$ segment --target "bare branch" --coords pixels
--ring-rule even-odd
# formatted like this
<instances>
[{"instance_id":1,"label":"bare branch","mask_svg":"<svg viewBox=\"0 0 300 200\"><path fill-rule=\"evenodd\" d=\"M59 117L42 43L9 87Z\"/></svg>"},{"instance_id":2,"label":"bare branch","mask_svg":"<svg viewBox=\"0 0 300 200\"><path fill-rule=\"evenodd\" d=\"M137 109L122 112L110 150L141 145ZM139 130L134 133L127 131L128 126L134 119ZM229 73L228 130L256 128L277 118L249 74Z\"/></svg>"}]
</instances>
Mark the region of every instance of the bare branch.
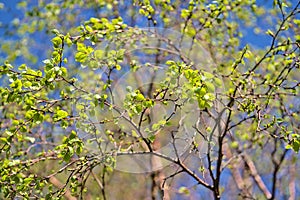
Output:
<instances>
[{"instance_id":1,"label":"bare branch","mask_svg":"<svg viewBox=\"0 0 300 200\"><path fill-rule=\"evenodd\" d=\"M245 163L249 168L252 177L253 177L259 188L263 193L267 199L273 198L272 197L272 195L266 186L262 179L258 173L258 172L253 161L250 158L247 153L242 154L242 156Z\"/></svg>"}]
</instances>

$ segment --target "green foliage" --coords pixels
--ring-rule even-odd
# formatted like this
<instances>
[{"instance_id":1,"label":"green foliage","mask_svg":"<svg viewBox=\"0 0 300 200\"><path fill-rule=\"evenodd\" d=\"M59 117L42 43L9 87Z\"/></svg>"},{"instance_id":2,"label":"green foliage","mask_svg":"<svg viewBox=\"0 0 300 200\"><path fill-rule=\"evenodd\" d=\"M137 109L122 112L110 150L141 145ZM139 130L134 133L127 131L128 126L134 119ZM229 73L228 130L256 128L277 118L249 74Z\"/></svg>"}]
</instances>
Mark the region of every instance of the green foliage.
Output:
<instances>
[{"instance_id":1,"label":"green foliage","mask_svg":"<svg viewBox=\"0 0 300 200\"><path fill-rule=\"evenodd\" d=\"M103 199L122 199L128 192L128 199L144 199L151 193L153 197L162 198L157 188L172 199L178 194L194 198L198 187L203 187L216 198L232 198L231 193L242 198L280 199L289 195L287 184L291 182L290 187L299 183L299 179L293 169L298 167L300 143L299 126L299 69L300 35L299 4L274 0L273 9L266 9L254 1L228 0L207 1L203 0L178 1L162 0L144 0L124 1L101 0L95 1L66 0L62 2L56 1L41 1L32 5L26 1L19 2L17 6L24 19L15 18L6 28L5 37L1 36L0 95L0 199L30 199L95 198L100 196L99 187ZM256 37L268 37L268 46L259 48L250 43L243 46L246 40L245 31L240 31L244 26L246 30L255 29ZM141 187L142 178L133 183L133 175L122 174L114 169L139 170L143 167L148 170L144 177L147 183L145 188ZM183 172L197 182L195 186L187 182ZM267 180L260 179L260 173L273 178ZM6 9L6 3L0 3L0 9ZM131 187L134 194L130 195L126 187ZM263 18L266 27L258 26ZM249 191L252 186L261 189ZM123 156L130 156L128 160L122 160ZM173 167L161 168L171 163Z\"/></svg>"}]
</instances>

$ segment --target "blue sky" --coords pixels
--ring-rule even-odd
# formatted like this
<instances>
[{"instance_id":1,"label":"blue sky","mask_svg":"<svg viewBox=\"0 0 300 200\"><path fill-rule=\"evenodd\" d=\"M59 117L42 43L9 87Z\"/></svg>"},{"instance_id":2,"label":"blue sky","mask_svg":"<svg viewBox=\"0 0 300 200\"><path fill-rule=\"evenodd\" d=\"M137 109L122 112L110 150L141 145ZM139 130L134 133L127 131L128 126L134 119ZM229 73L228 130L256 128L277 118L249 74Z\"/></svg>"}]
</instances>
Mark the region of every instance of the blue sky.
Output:
<instances>
[{"instance_id":1,"label":"blue sky","mask_svg":"<svg viewBox=\"0 0 300 200\"><path fill-rule=\"evenodd\" d=\"M21 1L19 0L2 0L1 3L4 4L4 8L0 10L0 36L3 40L4 34L4 24L6 24L10 22L16 18L21 18L23 14L17 9L16 8L17 3ZM263 33L259 34L255 34L253 29L245 28L241 26L240 28L244 31L243 32L244 37L241 42L241 46L243 46L247 44L250 44L256 47L262 48L268 45L269 45L270 40L269 36ZM264 6L266 8L271 8L273 4L273 0L257 0L257 4L260 6ZM262 29L267 29L266 24L263 19L258 19L257 24L257 26L261 27L265 27ZM33 5L38 2L34 0L31 4ZM294 0L291 2L296 3L297 1L298 0Z\"/></svg>"},{"instance_id":2,"label":"blue sky","mask_svg":"<svg viewBox=\"0 0 300 200\"><path fill-rule=\"evenodd\" d=\"M270 43L270 36L265 33L269 27L264 18L262 20L261 18L257 20L257 27L262 28L262 32L259 34L254 33L254 28L243 27L242 23L239 30L242 30L243 36L240 46L242 49L246 44L250 44L253 48L266 48ZM5 25L17 18L22 18L23 13L18 10L16 5L21 0L4 0L0 1L4 8L0 10L0 40L7 40L9 36L4 35L5 31ZM257 4L266 8L271 8L273 5L273 0L257 0ZM32 37L38 38L43 37L43 40L45 40L45 37L48 37L49 44L50 46L50 40L52 36L48 36L37 34ZM15 36L10 36L9 40L18 40L19 38ZM29 4L34 5L37 3L37 0L34 0ZM87 20L92 13L85 13ZM17 64L21 64L23 60L17 60ZM296 0L292 0L292 3L295 4L299 1ZM1 59L1 49L0 52L0 62L2 62ZM39 62L43 60L41 56Z\"/></svg>"},{"instance_id":3,"label":"blue sky","mask_svg":"<svg viewBox=\"0 0 300 200\"><path fill-rule=\"evenodd\" d=\"M253 47L264 48L270 45L270 36L263 33L269 28L265 23L264 19L260 19L256 22L258 27L263 27L263 30L261 34L255 34L253 30L253 28L246 28L242 26L241 25L241 30L243 30L244 37L241 41L241 47L247 45L245 44L249 44L253 46ZM16 9L16 4L21 1L15 0L3 0L5 1L0 1L0 3L4 3L4 8L0 10L0 41L8 39L5 35L4 33L5 29L5 24L9 23L10 22L16 18L20 18L24 15ZM258 5L263 6L266 8L271 8L272 6L272 0L258 0ZM17 40L18 38L14 36L15 37L8 38L13 40ZM39 62L45 59L46 58L41 57L39 58ZM203 189L203 188L199 187L199 195ZM17 63L20 64L22 63L22 60L17 60ZM294 3L299 2L296 0L291 1ZM49 36L49 45L50 43L50 38L53 36ZM1 49L0 51L0 58L1 56ZM35 2L37 1L32 1Z\"/></svg>"}]
</instances>

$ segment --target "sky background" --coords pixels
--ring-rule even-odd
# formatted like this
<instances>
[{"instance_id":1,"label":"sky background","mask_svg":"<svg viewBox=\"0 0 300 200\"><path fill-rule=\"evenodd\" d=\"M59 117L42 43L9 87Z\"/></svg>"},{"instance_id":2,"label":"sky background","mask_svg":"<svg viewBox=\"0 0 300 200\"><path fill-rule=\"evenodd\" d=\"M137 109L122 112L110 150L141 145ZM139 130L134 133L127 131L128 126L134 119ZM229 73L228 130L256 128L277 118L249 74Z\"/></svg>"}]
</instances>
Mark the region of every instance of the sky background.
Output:
<instances>
[{"instance_id":1,"label":"sky background","mask_svg":"<svg viewBox=\"0 0 300 200\"><path fill-rule=\"evenodd\" d=\"M255 48L266 48L270 43L270 37L264 32L269 28L268 25L264 19L257 19L257 26L262 28L263 30L258 34L255 33L253 28L245 28L241 22L240 28L242 31L243 35L240 46L242 49L247 43ZM17 4L21 1L17 0L2 0L0 3L0 14L0 40L7 40L8 35L5 35L5 31L7 27L10 23L19 19L21 20L24 15L18 8L17 10ZM266 8L271 8L273 5L273 0L257 0L257 4ZM43 38L42 40L51 44L50 39L51 41L52 35L48 35L48 40L45 40L45 35L37 35L33 37L37 38L35 39ZM85 13L84 16L86 20L91 17L91 13ZM30 5L36 5L38 0L30 1ZM16 36L10 36L10 40L16 40L19 38ZM21 64L23 60L20 59L16 60L17 64ZM40 56L38 62L40 62L44 59ZM296 4L297 0L294 0L292 2ZM1 49L0 51L0 57L1 55ZM78 21L78 26L80 23Z\"/></svg>"},{"instance_id":2,"label":"sky background","mask_svg":"<svg viewBox=\"0 0 300 200\"><path fill-rule=\"evenodd\" d=\"M23 17L23 13L18 10L16 4L21 1L15 0L7 0L3 1L0 1L0 42L7 39L12 40L16 40L20 39L16 36L12 36L8 37L5 33L5 28L6 30L8 24L14 20L20 19ZM256 34L253 28L245 28L241 23L240 27L242 31L244 36L241 42L241 48L248 44L255 48L261 48L263 49L270 45L270 36L264 33L269 27L264 19L259 19L257 22L257 26L263 29L260 34ZM257 0L258 5L266 8L267 9L273 6L273 0ZM51 41L50 41L53 36L51 35L41 37L40 35L37 35L37 40L47 37L49 39L42 42L49 43L49 48L51 48ZM206 191L199 187L197 194L199 198L205 196L206 196ZM38 63L45 59L45 55L38 57ZM23 60L21 59L17 59L15 64L22 64ZM4 60L1 60L1 55L3 55L0 48L0 64ZM226 180L226 174L225 172L222 181ZM87 12L86 20L91 17ZM33 6L37 1L32 1ZM41 52L37 52L36 56L42 53ZM299 1L295 0L292 3L296 3ZM190 180L192 185L194 180ZM262 177L267 179L269 177ZM178 199L182 199L179 196ZM191 177L186 177L189 179ZM80 22L77 23L80 24Z\"/></svg>"}]
</instances>

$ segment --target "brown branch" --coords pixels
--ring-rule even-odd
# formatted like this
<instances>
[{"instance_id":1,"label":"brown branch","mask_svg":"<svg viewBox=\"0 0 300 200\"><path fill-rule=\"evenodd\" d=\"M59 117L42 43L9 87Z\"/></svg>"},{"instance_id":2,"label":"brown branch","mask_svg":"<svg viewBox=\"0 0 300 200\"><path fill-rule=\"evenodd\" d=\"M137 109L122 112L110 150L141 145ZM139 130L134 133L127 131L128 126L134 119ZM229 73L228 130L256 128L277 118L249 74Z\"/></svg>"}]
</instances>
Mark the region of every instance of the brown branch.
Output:
<instances>
[{"instance_id":1,"label":"brown branch","mask_svg":"<svg viewBox=\"0 0 300 200\"><path fill-rule=\"evenodd\" d=\"M91 173L93 177L97 183L100 189L102 190L103 188L103 186L101 182L92 170L91 169Z\"/></svg>"},{"instance_id":2,"label":"brown branch","mask_svg":"<svg viewBox=\"0 0 300 200\"><path fill-rule=\"evenodd\" d=\"M177 158L176 160L172 158L158 152L153 151L151 152L145 152L141 151L143 152L117 152L117 156L124 155L151 155L156 156L171 162L178 165L182 170L182 171L187 173L188 174L194 179L201 185L211 190L213 189L213 186L212 186L203 180L194 172L187 167L182 161Z\"/></svg>"},{"instance_id":3,"label":"brown branch","mask_svg":"<svg viewBox=\"0 0 300 200\"><path fill-rule=\"evenodd\" d=\"M295 200L296 198L296 189L295 189L296 187L295 182L296 172L296 168L295 163L294 163L290 165L289 169L290 179L288 187L289 189L290 196L288 200Z\"/></svg>"},{"instance_id":4,"label":"brown branch","mask_svg":"<svg viewBox=\"0 0 300 200\"><path fill-rule=\"evenodd\" d=\"M49 182L55 186L56 187L60 189L64 188L64 184L61 183L58 179L53 176L49 178ZM67 188L65 192L63 195L67 200L77 200L77 198L73 196L72 195L71 193Z\"/></svg>"},{"instance_id":5,"label":"brown branch","mask_svg":"<svg viewBox=\"0 0 300 200\"><path fill-rule=\"evenodd\" d=\"M228 166L230 163L230 167L227 169L230 169L233 177L234 182L236 183L237 187L241 192L242 199L243 198L248 198L252 199L253 198L248 188L247 189L247 184L241 174L239 170L240 168L240 155L233 155L227 143L225 146L224 144L224 151L225 155L228 160Z\"/></svg>"},{"instance_id":6,"label":"brown branch","mask_svg":"<svg viewBox=\"0 0 300 200\"><path fill-rule=\"evenodd\" d=\"M239 190L243 190L245 184L242 177L240 173L237 165L238 165L234 160L233 162L235 163L232 163L230 169L231 169L234 180ZM224 149L225 155L227 159L234 159L234 157L228 146L228 145L223 146L225 147Z\"/></svg>"},{"instance_id":7,"label":"brown branch","mask_svg":"<svg viewBox=\"0 0 300 200\"><path fill-rule=\"evenodd\" d=\"M249 168L250 173L253 178L257 184L259 188L263 193L267 199L273 198L272 197L272 195L266 186L262 179L260 175L259 175L254 163L246 153L242 154L242 156L245 163Z\"/></svg>"}]
</instances>

